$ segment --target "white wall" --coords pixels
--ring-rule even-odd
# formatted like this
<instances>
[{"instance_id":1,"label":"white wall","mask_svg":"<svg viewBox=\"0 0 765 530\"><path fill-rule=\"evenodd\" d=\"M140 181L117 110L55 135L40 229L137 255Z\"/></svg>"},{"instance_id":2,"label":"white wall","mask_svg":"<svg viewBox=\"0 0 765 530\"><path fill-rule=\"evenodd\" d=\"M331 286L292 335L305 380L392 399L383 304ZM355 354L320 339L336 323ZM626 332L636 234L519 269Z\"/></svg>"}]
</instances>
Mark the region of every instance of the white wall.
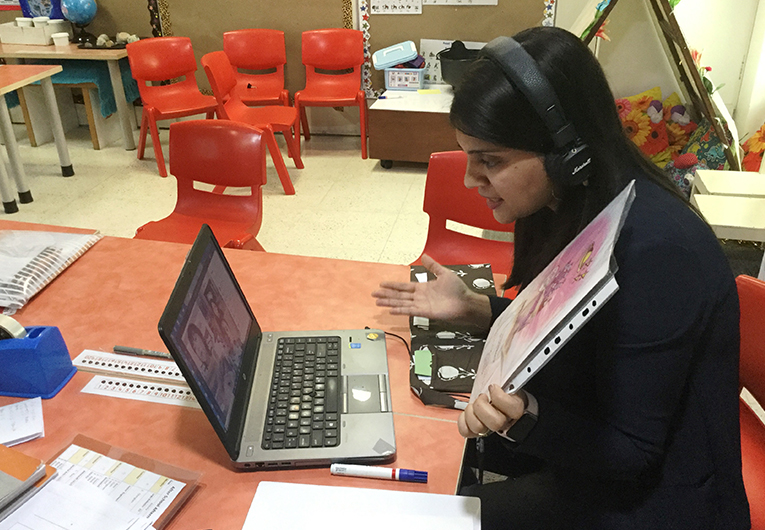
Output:
<instances>
[{"instance_id":1,"label":"white wall","mask_svg":"<svg viewBox=\"0 0 765 530\"><path fill-rule=\"evenodd\" d=\"M680 92L680 85L667 53L664 39L658 32L654 16L645 0L620 0L610 14L606 32L612 40L600 44L598 56L616 98L633 95L656 86L661 87L663 97L667 97L673 92Z\"/></svg>"},{"instance_id":2,"label":"white wall","mask_svg":"<svg viewBox=\"0 0 765 530\"><path fill-rule=\"evenodd\" d=\"M739 97L739 103L734 114L734 118L737 124L742 137L752 135L765 121L765 0L760 0L755 19L749 51L745 66Z\"/></svg>"},{"instance_id":3,"label":"white wall","mask_svg":"<svg viewBox=\"0 0 765 530\"><path fill-rule=\"evenodd\" d=\"M725 105L731 112L735 111L738 103L742 72L749 48L758 4L760 0L682 0L675 8L674 13L688 45L702 53L701 64L713 68L708 75L715 86L723 85L718 91Z\"/></svg>"}]
</instances>

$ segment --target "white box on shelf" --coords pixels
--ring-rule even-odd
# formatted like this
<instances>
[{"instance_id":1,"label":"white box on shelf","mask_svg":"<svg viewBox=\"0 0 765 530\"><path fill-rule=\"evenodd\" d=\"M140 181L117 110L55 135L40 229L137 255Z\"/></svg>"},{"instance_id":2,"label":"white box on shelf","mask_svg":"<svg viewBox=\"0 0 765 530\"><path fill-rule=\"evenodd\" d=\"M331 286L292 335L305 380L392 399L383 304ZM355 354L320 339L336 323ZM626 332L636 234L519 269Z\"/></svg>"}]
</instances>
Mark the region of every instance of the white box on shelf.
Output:
<instances>
[{"instance_id":1,"label":"white box on shelf","mask_svg":"<svg viewBox=\"0 0 765 530\"><path fill-rule=\"evenodd\" d=\"M49 24L39 27L23 27L17 26L15 22L0 24L0 41L4 44L20 44L43 45L52 45L52 34L59 32L66 32L72 35L71 26L67 24L68 27L57 24Z\"/></svg>"}]
</instances>

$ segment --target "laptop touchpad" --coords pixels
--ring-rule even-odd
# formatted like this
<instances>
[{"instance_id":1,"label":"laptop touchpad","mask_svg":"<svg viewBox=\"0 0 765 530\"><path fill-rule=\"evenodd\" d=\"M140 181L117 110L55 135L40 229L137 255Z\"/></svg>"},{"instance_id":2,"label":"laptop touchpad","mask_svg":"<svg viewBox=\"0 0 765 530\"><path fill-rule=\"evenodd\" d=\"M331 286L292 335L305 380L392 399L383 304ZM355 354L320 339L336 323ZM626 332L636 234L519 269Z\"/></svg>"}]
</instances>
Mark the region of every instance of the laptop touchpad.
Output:
<instances>
[{"instance_id":1,"label":"laptop touchpad","mask_svg":"<svg viewBox=\"0 0 765 530\"><path fill-rule=\"evenodd\" d=\"M347 405L346 409L348 413L372 413L381 412L381 392L379 379L378 375L353 375L346 378L346 385L343 399Z\"/></svg>"}]
</instances>

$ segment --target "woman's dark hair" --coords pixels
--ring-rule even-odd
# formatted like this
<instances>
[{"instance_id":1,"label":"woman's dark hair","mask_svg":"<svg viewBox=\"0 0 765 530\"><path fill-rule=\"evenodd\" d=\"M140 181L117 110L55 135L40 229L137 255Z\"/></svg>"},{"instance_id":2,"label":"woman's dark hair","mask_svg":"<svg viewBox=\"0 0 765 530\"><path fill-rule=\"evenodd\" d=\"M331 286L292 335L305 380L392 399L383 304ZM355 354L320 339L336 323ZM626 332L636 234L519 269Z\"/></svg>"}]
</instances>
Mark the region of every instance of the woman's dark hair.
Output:
<instances>
[{"instance_id":1,"label":"woman's dark hair","mask_svg":"<svg viewBox=\"0 0 765 530\"><path fill-rule=\"evenodd\" d=\"M598 61L583 42L570 32L554 27L534 27L513 36L533 58L557 95L566 118L572 123L583 142L589 145L593 157L594 173L584 184L571 187L555 186L555 195L562 200L555 212L546 208L516 221L514 266L505 287L517 286L524 287L633 179L642 175L684 200L676 185L635 146L624 133L610 88ZM453 126L464 134L505 147L542 154L551 153L554 149L550 132L523 94L513 86L494 62L487 58L480 58L466 72L452 102L450 120Z\"/></svg>"}]
</instances>

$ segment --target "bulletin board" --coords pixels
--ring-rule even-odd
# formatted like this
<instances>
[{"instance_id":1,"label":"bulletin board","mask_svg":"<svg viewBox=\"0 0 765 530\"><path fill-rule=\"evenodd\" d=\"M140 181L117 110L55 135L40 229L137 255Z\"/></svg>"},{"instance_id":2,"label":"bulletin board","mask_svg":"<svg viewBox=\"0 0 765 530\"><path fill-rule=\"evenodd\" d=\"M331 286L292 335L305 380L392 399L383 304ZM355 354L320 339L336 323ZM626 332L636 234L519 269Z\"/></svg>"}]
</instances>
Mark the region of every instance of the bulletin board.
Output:
<instances>
[{"instance_id":1,"label":"bulletin board","mask_svg":"<svg viewBox=\"0 0 765 530\"><path fill-rule=\"evenodd\" d=\"M470 2L466 0L435 4L431 1L422 0L422 14L375 14L367 11L368 15L369 51L373 53L378 50L410 39L419 47L420 39L453 40L487 42L496 37L504 35L510 36L526 28L541 25L545 16L545 9L551 0L499 0L492 5L490 0L477 0ZM384 87L384 72L373 70L370 73L372 87L379 90ZM360 6L372 0L358 0Z\"/></svg>"},{"instance_id":2,"label":"bulletin board","mask_svg":"<svg viewBox=\"0 0 765 530\"><path fill-rule=\"evenodd\" d=\"M301 0L297 2L234 0L215 2L208 0L98 0L98 12L88 29L93 34L106 33L112 35L121 30L142 37L149 37L159 30L164 35L188 36L191 40L197 60L204 54L222 49L222 36L225 31L249 28L270 28L284 31L287 50L287 64L285 70L285 87L293 93L304 87L305 75L301 60L301 32L314 29L361 26L363 19L351 8L353 0ZM422 0L421 14L404 15L390 14L368 14L369 53L406 40L418 42L422 39L477 41L486 42L497 36L513 34L525 28L540 25L545 7L545 0L497 0L495 5L475 5L479 2L495 0L464 0L460 3L435 4ZM378 89L384 86L383 72L371 71L371 84ZM12 21L18 12L0 10L0 22ZM209 83L200 68L195 76L201 88L209 88Z\"/></svg>"}]
</instances>

